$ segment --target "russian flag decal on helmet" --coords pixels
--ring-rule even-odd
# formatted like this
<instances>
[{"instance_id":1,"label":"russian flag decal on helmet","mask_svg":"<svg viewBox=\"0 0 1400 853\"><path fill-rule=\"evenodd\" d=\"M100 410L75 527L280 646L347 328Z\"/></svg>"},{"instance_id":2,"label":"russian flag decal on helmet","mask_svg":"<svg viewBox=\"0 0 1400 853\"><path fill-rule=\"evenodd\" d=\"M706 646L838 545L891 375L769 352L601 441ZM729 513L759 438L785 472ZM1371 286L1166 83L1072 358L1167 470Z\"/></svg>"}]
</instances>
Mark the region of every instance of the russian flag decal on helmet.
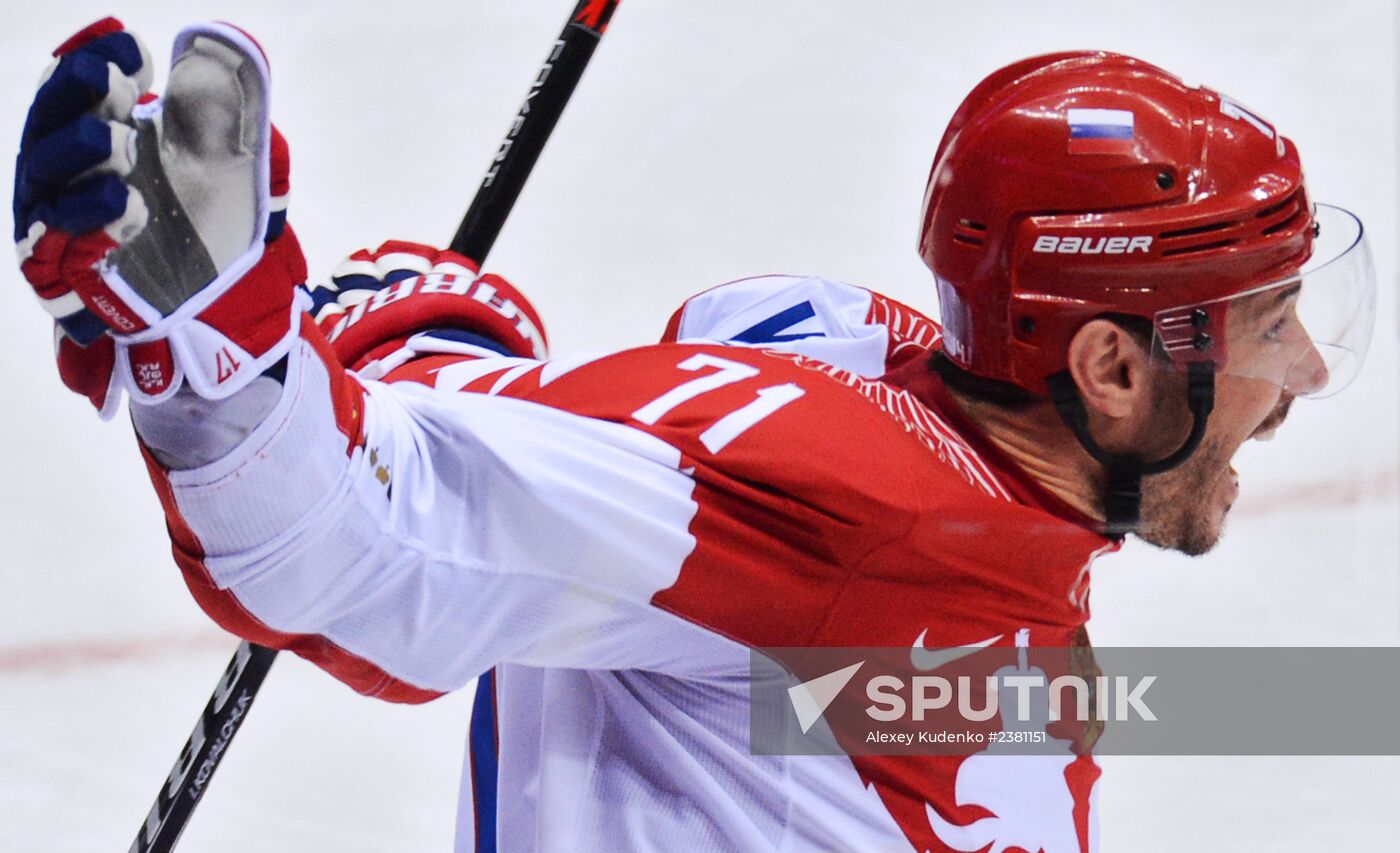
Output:
<instances>
[{"instance_id":1,"label":"russian flag decal on helmet","mask_svg":"<svg viewBox=\"0 0 1400 853\"><path fill-rule=\"evenodd\" d=\"M1131 153L1134 147L1134 115L1130 110L1071 108L1065 113L1070 128L1069 145L1069 154L1114 154Z\"/></svg>"}]
</instances>

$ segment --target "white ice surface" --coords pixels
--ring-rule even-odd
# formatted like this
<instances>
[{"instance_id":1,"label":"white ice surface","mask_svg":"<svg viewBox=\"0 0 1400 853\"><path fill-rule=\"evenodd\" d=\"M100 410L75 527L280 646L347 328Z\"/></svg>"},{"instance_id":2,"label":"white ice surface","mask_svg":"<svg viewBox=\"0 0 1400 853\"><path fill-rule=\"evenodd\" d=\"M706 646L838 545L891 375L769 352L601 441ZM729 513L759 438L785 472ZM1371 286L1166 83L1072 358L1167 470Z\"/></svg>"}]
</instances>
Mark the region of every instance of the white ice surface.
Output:
<instances>
[{"instance_id":1,"label":"white ice surface","mask_svg":"<svg viewBox=\"0 0 1400 853\"><path fill-rule=\"evenodd\" d=\"M1064 48L1099 47L1136 54L1236 96L1298 141L1315 197L1355 209L1371 229L1381 282L1380 317L1372 356L1356 387L1325 403L1301 402L1274 444L1250 445L1238 460L1244 491L1228 539L1215 554L1195 561L1134 546L1101 563L1095 578L1093 636L1099 645L1400 645L1400 372L1397 368L1396 19L1389 0L988 3L626 0L489 261L536 300L559 352L650 341L683 296L721 280L764 272L815 272L864 284L933 310L931 281L912 248L929 157L956 102L985 73L1015 58ZM233 646L192 605L169 558L160 516L126 427L102 424L55 380L47 321L12 266L0 269L0 385L5 395L0 435L6 478L0 533L0 851L124 851ZM274 116L293 146L292 218L318 276L349 250L390 237L445 243L568 9L568 2L130 2L121 6L57 0L12 8L0 33L0 162L11 163L27 103L50 49L91 19L116 12L162 55L184 22L229 19L258 36L272 60ZM282 658L181 846L188 851L449 850L468 696L408 709L362 700L306 664ZM1108 758L1101 799L1105 852L1400 850L1400 758Z\"/></svg>"}]
</instances>

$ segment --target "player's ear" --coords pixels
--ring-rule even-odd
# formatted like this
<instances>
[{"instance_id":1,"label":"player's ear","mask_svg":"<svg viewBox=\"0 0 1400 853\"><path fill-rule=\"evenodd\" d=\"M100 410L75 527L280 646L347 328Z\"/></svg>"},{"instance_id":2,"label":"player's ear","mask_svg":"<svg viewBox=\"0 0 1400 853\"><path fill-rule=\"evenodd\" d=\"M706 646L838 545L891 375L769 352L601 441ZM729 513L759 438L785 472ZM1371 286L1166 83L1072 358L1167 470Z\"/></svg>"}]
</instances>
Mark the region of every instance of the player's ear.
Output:
<instances>
[{"instance_id":1,"label":"player's ear","mask_svg":"<svg viewBox=\"0 0 1400 853\"><path fill-rule=\"evenodd\" d=\"M1144 411L1151 394L1149 370L1150 353L1140 340L1122 325L1105 318L1095 318L1081 327L1071 340L1068 350L1068 368L1087 410L1112 419L1128 419Z\"/></svg>"}]
</instances>

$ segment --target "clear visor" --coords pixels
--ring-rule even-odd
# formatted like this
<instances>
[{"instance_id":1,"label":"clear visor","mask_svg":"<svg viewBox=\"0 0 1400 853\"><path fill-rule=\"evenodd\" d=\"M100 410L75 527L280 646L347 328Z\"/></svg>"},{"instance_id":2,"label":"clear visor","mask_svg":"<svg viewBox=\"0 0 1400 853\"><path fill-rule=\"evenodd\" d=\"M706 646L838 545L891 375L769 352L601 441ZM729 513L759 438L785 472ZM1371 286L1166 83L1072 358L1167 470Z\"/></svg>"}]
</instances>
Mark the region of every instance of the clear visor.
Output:
<instances>
[{"instance_id":1,"label":"clear visor","mask_svg":"<svg viewBox=\"0 0 1400 853\"><path fill-rule=\"evenodd\" d=\"M1154 317L1155 341L1153 351L1179 369L1192 362L1212 360L1218 373L1268 381L1297 396L1322 397L1333 395L1352 381L1363 363L1374 325L1376 294L1375 272L1361 221L1354 214L1335 206L1319 204L1313 208L1317 230L1311 259L1293 276L1222 299L1163 310Z\"/></svg>"}]
</instances>

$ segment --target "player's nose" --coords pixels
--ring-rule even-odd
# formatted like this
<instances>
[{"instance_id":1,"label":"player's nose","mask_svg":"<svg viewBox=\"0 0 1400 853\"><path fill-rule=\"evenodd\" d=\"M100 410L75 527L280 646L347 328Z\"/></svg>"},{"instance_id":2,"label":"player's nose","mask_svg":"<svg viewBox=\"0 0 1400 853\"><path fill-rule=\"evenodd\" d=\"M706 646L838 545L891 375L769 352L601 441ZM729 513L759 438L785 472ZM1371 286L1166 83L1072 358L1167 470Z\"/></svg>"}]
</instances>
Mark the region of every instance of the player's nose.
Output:
<instances>
[{"instance_id":1,"label":"player's nose","mask_svg":"<svg viewBox=\"0 0 1400 853\"><path fill-rule=\"evenodd\" d=\"M1297 396L1308 396L1316 394L1325 388L1331 375L1325 361L1316 345L1309 341L1304 352L1289 368L1284 386L1287 391Z\"/></svg>"}]
</instances>

